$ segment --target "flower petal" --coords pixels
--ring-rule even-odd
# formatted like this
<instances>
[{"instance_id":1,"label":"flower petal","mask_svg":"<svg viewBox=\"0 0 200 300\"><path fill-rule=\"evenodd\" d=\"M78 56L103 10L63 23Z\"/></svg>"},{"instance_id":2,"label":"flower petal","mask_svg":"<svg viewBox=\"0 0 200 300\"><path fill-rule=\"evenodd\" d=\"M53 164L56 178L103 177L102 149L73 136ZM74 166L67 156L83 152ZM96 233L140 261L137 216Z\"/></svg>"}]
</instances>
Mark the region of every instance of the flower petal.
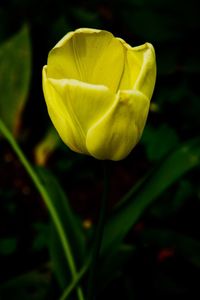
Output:
<instances>
[{"instance_id":1,"label":"flower petal","mask_svg":"<svg viewBox=\"0 0 200 300\"><path fill-rule=\"evenodd\" d=\"M125 63L124 72L120 84L120 90L127 89L136 89L144 94L150 99L152 95L155 84L156 74L156 67L155 54L153 46L149 43L144 43L146 44L136 47L132 47L123 40L119 39L125 48L126 50L125 59Z\"/></svg>"},{"instance_id":2,"label":"flower petal","mask_svg":"<svg viewBox=\"0 0 200 300\"><path fill-rule=\"evenodd\" d=\"M149 43L144 44L144 45L133 48L134 51L143 58L142 68L141 66L140 72L134 85L134 89L136 89L141 92L145 95L150 99L151 99L153 92L155 84L156 76L156 63L155 52L153 46Z\"/></svg>"},{"instance_id":3,"label":"flower petal","mask_svg":"<svg viewBox=\"0 0 200 300\"><path fill-rule=\"evenodd\" d=\"M138 91L134 90L135 91L123 91L119 92L117 96L114 104L107 114L92 127L88 132L86 139L86 146L91 155L98 159L120 160L126 157L131 151L138 141L142 133L146 120L148 112L149 106L149 101L147 97Z\"/></svg>"},{"instance_id":4,"label":"flower petal","mask_svg":"<svg viewBox=\"0 0 200 300\"><path fill-rule=\"evenodd\" d=\"M112 106L115 100L115 96L107 87L98 85L93 85L74 80L61 79L59 80L48 78L50 79L46 79L48 86L48 92L50 89L50 95L48 98L47 92L45 96L48 106L49 114L52 111L51 115L56 114L61 117L59 121L59 126L62 119L66 119L66 123L69 123L71 128L73 128L74 141L75 147L79 149L80 152L88 154L88 152L85 144L85 140L88 130L103 117L106 113ZM65 137L63 139L67 145L67 137ZM55 127L58 122L56 118ZM60 129L56 129L61 132L62 128Z\"/></svg>"},{"instance_id":5,"label":"flower petal","mask_svg":"<svg viewBox=\"0 0 200 300\"><path fill-rule=\"evenodd\" d=\"M48 79L46 75L47 66L44 66L42 74L43 84L43 89L47 107L50 117L55 127L64 143L71 149L76 152L88 154L87 150L85 147L85 140L82 134L74 125L69 114L61 96L55 89L52 84Z\"/></svg>"},{"instance_id":6,"label":"flower petal","mask_svg":"<svg viewBox=\"0 0 200 300\"><path fill-rule=\"evenodd\" d=\"M76 127L80 128L84 136L87 134L88 129L96 123L109 109L113 104L115 100L115 96L107 87L100 85L93 85L85 83L75 80L69 80L65 79L57 80L49 78L49 81L62 98L65 109L68 113L73 123Z\"/></svg>"},{"instance_id":7,"label":"flower petal","mask_svg":"<svg viewBox=\"0 0 200 300\"><path fill-rule=\"evenodd\" d=\"M48 77L59 79L63 78L74 79L88 83L100 85L104 85L110 88L113 92L117 91L123 70L124 66L124 51L123 46L119 40L117 39L109 32L101 30L89 29L83 28L67 34L51 51L48 58Z\"/></svg>"}]
</instances>

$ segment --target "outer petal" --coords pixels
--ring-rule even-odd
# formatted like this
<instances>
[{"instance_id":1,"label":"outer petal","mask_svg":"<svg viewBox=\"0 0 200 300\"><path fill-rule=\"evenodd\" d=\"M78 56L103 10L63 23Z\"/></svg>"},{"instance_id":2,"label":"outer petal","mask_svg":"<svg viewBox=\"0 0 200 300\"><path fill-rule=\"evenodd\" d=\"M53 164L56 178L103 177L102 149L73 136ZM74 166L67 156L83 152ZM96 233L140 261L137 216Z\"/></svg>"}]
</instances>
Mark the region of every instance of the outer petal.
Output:
<instances>
[{"instance_id":1,"label":"outer petal","mask_svg":"<svg viewBox=\"0 0 200 300\"><path fill-rule=\"evenodd\" d=\"M54 124L65 143L71 148L74 146L80 152L88 154L88 152L85 144L85 140L88 130L103 117L113 104L115 100L115 96L106 86L87 84L76 80L58 79L46 78L45 69L43 71L43 83L48 110ZM66 132L66 128L61 128L61 120L65 120L66 124L72 128L71 132L69 134L69 128ZM56 113L57 118L53 117ZM68 141L69 137L71 141ZM62 121L62 126L64 125Z\"/></svg>"},{"instance_id":2,"label":"outer petal","mask_svg":"<svg viewBox=\"0 0 200 300\"><path fill-rule=\"evenodd\" d=\"M146 120L149 107L149 101L147 97L138 91L134 90L135 91L120 91L116 97L116 100L112 107L103 118L98 121L88 132L86 139L86 144L87 148L91 155L98 159L120 160L126 157L131 151L138 141L142 133Z\"/></svg>"},{"instance_id":3,"label":"outer petal","mask_svg":"<svg viewBox=\"0 0 200 300\"><path fill-rule=\"evenodd\" d=\"M84 139L88 131L99 119L103 117L113 104L115 100L115 96L107 87L99 85L93 85L85 83L75 80L66 80L68 79L59 80L51 79L50 77L49 81L52 85L57 93L59 94L62 99L62 103L65 107L65 109L69 115L73 124L77 128L81 131Z\"/></svg>"},{"instance_id":4,"label":"outer petal","mask_svg":"<svg viewBox=\"0 0 200 300\"><path fill-rule=\"evenodd\" d=\"M121 39L119 39L123 45L126 51L125 58L125 66L120 85L120 90L125 89L135 89L142 92L144 94L150 99L152 95L155 84L156 74L156 65L155 54L153 46L149 43L145 43L145 44L137 47L133 47L129 46L126 42Z\"/></svg>"},{"instance_id":5,"label":"outer petal","mask_svg":"<svg viewBox=\"0 0 200 300\"><path fill-rule=\"evenodd\" d=\"M143 62L141 67L140 72L134 85L134 88L145 94L149 99L151 99L153 92L155 84L156 76L156 65L155 52L153 46L149 43L145 43L147 44L137 47L133 48L133 49L138 55L143 57Z\"/></svg>"},{"instance_id":6,"label":"outer petal","mask_svg":"<svg viewBox=\"0 0 200 300\"><path fill-rule=\"evenodd\" d=\"M122 39L121 38L117 38L122 44L124 48L125 56L124 64L124 68L119 87L119 90L128 90L133 89L133 87L135 83L140 72L141 67L143 62L143 58L138 56L137 52L134 51L133 48Z\"/></svg>"},{"instance_id":7,"label":"outer petal","mask_svg":"<svg viewBox=\"0 0 200 300\"><path fill-rule=\"evenodd\" d=\"M89 29L83 28L67 34L51 51L48 58L48 77L59 79L63 78L72 79L76 79L87 83L105 85L109 87L112 91L116 92L118 88L124 66L124 51L123 46L119 40L117 39L109 32L101 30Z\"/></svg>"},{"instance_id":8,"label":"outer petal","mask_svg":"<svg viewBox=\"0 0 200 300\"><path fill-rule=\"evenodd\" d=\"M67 110L65 104L64 106L63 100L49 81L46 75L47 66L44 66L42 74L43 84L43 88L45 99L47 106L48 112L53 123L60 136L64 143L68 145L68 147L74 151L79 153L83 153L87 154L87 151L85 147L85 142L84 137L75 127Z\"/></svg>"}]
</instances>

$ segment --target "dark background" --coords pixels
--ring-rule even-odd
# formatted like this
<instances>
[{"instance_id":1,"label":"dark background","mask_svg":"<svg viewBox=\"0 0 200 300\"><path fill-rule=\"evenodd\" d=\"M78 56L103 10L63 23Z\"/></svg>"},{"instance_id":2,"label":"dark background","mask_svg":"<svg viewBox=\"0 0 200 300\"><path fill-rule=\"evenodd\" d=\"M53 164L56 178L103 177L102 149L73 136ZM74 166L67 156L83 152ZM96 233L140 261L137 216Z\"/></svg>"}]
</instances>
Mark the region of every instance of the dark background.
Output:
<instances>
[{"instance_id":1,"label":"dark background","mask_svg":"<svg viewBox=\"0 0 200 300\"><path fill-rule=\"evenodd\" d=\"M88 27L105 29L124 39L133 47L150 41L155 47L157 59L157 80L147 124L142 140L129 157L123 161L111 164L111 189L109 207L119 200L124 193L153 167L163 160L168 153L188 140L199 136L200 122L200 105L199 90L200 64L198 43L200 30L199 11L195 0L186 1L176 0L156 0L76 1L0 0L0 43L11 37L26 23L29 27L32 47L32 71L30 88L27 101L21 121L20 133L18 139L29 159L35 164L34 154L35 148L42 140L50 124L41 88L41 71L46 62L48 52L65 33L80 27ZM200 204L199 167L184 176L160 197L144 214L128 235L127 241L135 249L128 262L120 271L121 275L114 278L102 293L102 299L170 299L181 298L194 299L199 298L200 262L199 220ZM0 299L56 299L59 292L56 280L49 270L41 279L40 274L30 275L31 270L40 270L49 262L48 245L48 237L50 233L48 213L43 203L15 155L5 141L1 139L0 155L0 282L3 287L0 291ZM88 219L95 223L99 205L99 197L102 186L102 176L99 166L99 162L87 157L74 154L60 143L45 164L58 178L68 195L73 208L83 221ZM34 285L31 289L22 275L28 273ZM28 286L29 298L20 294L24 286ZM6 283L11 281L12 292L4 292Z\"/></svg>"}]
</instances>

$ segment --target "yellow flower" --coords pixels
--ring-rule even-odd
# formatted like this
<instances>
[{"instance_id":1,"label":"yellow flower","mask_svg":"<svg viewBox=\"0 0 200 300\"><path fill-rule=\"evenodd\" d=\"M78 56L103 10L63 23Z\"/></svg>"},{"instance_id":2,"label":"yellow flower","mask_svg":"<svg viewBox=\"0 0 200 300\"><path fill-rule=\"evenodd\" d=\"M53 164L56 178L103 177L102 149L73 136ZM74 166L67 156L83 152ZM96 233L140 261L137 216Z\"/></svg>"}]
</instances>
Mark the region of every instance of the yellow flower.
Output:
<instances>
[{"instance_id":1,"label":"yellow flower","mask_svg":"<svg viewBox=\"0 0 200 300\"><path fill-rule=\"evenodd\" d=\"M129 154L140 138L144 127L149 109L150 100L154 89L156 74L156 70L155 53L152 45L148 43L137 47L132 47L123 40L119 38L115 38L110 32L101 30L82 28L69 33L63 37L49 53L47 65L43 67L43 89L49 115L62 140L74 151L92 156L98 159L120 160L124 158Z\"/></svg>"}]
</instances>

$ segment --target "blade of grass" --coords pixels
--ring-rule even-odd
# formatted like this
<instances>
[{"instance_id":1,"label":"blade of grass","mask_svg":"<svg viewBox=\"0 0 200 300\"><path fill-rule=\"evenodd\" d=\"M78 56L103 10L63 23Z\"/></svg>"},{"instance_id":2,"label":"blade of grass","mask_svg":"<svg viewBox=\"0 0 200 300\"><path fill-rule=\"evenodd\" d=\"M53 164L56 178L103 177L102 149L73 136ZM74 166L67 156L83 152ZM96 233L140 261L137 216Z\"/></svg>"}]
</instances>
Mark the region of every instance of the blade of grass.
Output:
<instances>
[{"instance_id":1,"label":"blade of grass","mask_svg":"<svg viewBox=\"0 0 200 300\"><path fill-rule=\"evenodd\" d=\"M38 191L43 199L48 209L52 219L61 241L64 251L71 273L72 278L75 279L77 271L76 272L76 267L74 259L68 239L66 235L58 214L54 206L50 196L42 183L39 178L37 174L34 170L30 163L26 158L22 151L9 130L8 129L2 120L0 118L0 130L11 146L29 175ZM84 298L82 290L80 287L77 287L77 295L79 300L84 300Z\"/></svg>"},{"instance_id":2,"label":"blade of grass","mask_svg":"<svg viewBox=\"0 0 200 300\"><path fill-rule=\"evenodd\" d=\"M59 182L51 172L43 167L40 167L36 169L39 176L42 182L51 198L54 207L58 214L66 235L70 244L71 250L73 253L74 260L76 261L76 266L78 270L83 264L85 253L86 239L83 231L82 222L74 212L71 207L70 203L66 194ZM53 223L53 228L51 228L51 234L48 245L49 245L49 250L55 274L62 291L67 285L71 279L71 274L67 262L65 262L65 256L61 242L57 232Z\"/></svg>"},{"instance_id":3,"label":"blade of grass","mask_svg":"<svg viewBox=\"0 0 200 300\"><path fill-rule=\"evenodd\" d=\"M143 179L127 193L113 211L113 213L110 217L104 232L103 245L101 249L101 255L107 255L108 252L111 253L118 247L130 229L138 220L147 208L168 188L178 180L182 176L193 168L199 165L200 155L200 139L198 138L186 143L180 146L171 153L155 168ZM76 286L82 276L79 272L77 276L78 279L72 281L68 288L66 290L66 295L70 294ZM64 297L59 300L66 300ZM103 264L101 268L105 268Z\"/></svg>"},{"instance_id":4,"label":"blade of grass","mask_svg":"<svg viewBox=\"0 0 200 300\"><path fill-rule=\"evenodd\" d=\"M102 254L109 252L120 244L130 229L138 220L147 208L168 188L187 172L198 165L200 160L200 138L197 138L186 143L180 146L159 163L160 164L153 170L149 174L145 180L138 184L137 188L133 187L124 197L121 202L113 212L106 225L102 248Z\"/></svg>"}]
</instances>

